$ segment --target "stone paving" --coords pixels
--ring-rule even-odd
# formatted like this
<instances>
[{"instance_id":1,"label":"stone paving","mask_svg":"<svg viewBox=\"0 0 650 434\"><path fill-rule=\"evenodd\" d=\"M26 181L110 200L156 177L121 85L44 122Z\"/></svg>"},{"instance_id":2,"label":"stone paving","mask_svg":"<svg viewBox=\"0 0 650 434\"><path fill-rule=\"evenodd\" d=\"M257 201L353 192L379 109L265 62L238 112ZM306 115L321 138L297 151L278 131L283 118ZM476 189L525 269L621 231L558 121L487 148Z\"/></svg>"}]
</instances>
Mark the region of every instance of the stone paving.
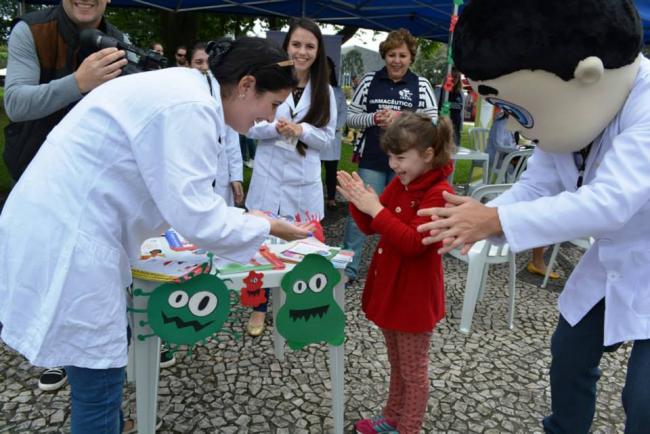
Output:
<instances>
[{"instance_id":1,"label":"stone paving","mask_svg":"<svg viewBox=\"0 0 650 434\"><path fill-rule=\"evenodd\" d=\"M506 266L493 266L489 275L485 297L477 307L471 333L466 335L458 331L467 268L465 264L447 255L444 260L447 289L447 315L434 332L431 344L430 368L431 388L424 428L425 433L542 433L540 419L549 412L550 400L548 381L549 340L558 317L555 306L561 282L546 289L538 288L540 280L523 270L530 254L523 253L518 256L517 294L515 328L509 331L507 324ZM159 433L236 433L313 434L331 432L332 425L327 347L314 345L303 351L287 353L285 362L280 363L274 359L270 327L261 338L243 337L239 342L229 338L198 348L192 356L161 372L159 408L164 423ZM36 386L40 369L33 367L0 342L0 433L67 433L70 428L69 386L51 394L42 392ZM359 281L346 295L347 313L345 425L348 434L356 420L380 412L387 390L388 364L381 333L365 319L359 307L363 281ZM623 433L624 415L620 400L629 345L624 345L618 352L604 355L593 433ZM329 242L336 246L342 239L345 212L341 210L326 218L325 227ZM559 270L564 278L581 257L579 249L565 246L561 249ZM125 388L124 405L126 416L134 416L135 398L133 384ZM241 333L246 320L243 316L234 327ZM365 259L374 247L375 240L366 247Z\"/></svg>"}]
</instances>

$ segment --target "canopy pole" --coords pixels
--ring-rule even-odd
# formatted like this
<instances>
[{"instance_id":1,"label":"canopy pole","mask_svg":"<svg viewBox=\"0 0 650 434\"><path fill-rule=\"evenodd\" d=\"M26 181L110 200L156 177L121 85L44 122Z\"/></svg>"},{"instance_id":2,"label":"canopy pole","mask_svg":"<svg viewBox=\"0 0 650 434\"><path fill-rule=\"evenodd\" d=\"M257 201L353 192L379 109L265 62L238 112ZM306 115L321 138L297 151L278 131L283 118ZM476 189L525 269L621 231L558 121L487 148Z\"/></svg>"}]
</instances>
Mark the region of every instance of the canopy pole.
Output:
<instances>
[{"instance_id":1,"label":"canopy pole","mask_svg":"<svg viewBox=\"0 0 650 434\"><path fill-rule=\"evenodd\" d=\"M442 94L440 107L441 107L448 102L449 95L447 91L445 90L443 85L441 89ZM453 30L449 32L448 47L448 53L451 54L451 49L453 41L454 34ZM445 77L446 78L451 74L452 68L452 62L448 60L452 58L449 54L448 56L447 71ZM459 11L459 6L458 2L454 2L452 17L457 16Z\"/></svg>"},{"instance_id":2,"label":"canopy pole","mask_svg":"<svg viewBox=\"0 0 650 434\"><path fill-rule=\"evenodd\" d=\"M25 0L21 0L18 5L18 16L21 16L26 13L26 4Z\"/></svg>"},{"instance_id":3,"label":"canopy pole","mask_svg":"<svg viewBox=\"0 0 650 434\"><path fill-rule=\"evenodd\" d=\"M301 16L302 18L306 18L306 0L302 0L301 11Z\"/></svg>"}]
</instances>

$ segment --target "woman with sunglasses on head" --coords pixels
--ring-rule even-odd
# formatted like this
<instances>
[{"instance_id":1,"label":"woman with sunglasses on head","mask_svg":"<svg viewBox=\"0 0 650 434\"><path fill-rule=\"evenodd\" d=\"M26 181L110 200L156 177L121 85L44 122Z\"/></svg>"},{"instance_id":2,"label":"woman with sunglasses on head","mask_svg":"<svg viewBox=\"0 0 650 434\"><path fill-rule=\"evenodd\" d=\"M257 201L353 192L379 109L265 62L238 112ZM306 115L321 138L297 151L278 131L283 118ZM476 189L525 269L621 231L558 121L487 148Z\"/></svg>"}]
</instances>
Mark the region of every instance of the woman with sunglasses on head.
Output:
<instances>
[{"instance_id":1,"label":"woman with sunglasses on head","mask_svg":"<svg viewBox=\"0 0 650 434\"><path fill-rule=\"evenodd\" d=\"M292 22L282 45L293 61L299 84L278 109L275 119L271 122L261 122L248 132L247 136L258 140L254 169L246 200L246 208L263 210L273 214L302 221L311 220L320 221L324 215L323 190L321 171L320 153L333 146L336 126L336 102L333 91L329 83L329 75L322 34L318 26L309 19L302 18ZM268 297L267 289L267 302L255 309L246 329L251 336L259 336L264 331Z\"/></svg>"}]
</instances>

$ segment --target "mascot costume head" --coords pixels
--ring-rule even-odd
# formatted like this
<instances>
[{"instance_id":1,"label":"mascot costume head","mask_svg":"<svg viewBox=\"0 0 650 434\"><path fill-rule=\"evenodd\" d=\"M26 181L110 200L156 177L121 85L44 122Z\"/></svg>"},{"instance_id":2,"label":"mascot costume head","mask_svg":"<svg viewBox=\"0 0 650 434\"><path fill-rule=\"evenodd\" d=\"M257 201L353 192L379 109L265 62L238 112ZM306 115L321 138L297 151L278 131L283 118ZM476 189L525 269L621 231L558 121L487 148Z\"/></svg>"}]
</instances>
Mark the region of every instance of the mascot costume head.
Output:
<instances>
[{"instance_id":1,"label":"mascot costume head","mask_svg":"<svg viewBox=\"0 0 650 434\"><path fill-rule=\"evenodd\" d=\"M510 114L509 127L532 140L538 140L540 148L550 152L574 152L587 146L606 128L622 107L632 88L640 64L643 32L640 19L633 2L628 0L472 0L461 13L454 34L453 55L456 66L467 76L474 90L487 100Z\"/></svg>"}]
</instances>

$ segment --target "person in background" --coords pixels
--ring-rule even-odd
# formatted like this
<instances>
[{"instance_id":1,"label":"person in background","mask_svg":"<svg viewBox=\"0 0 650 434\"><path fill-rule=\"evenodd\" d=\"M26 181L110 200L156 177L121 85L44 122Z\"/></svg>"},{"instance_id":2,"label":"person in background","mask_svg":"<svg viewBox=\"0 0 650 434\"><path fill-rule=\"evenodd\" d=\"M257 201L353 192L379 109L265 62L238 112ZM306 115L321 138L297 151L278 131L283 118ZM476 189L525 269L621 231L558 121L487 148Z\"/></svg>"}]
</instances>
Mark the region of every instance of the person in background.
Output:
<instances>
[{"instance_id":1,"label":"person in background","mask_svg":"<svg viewBox=\"0 0 650 434\"><path fill-rule=\"evenodd\" d=\"M381 132L396 120L402 111L414 111L425 114L435 122L438 116L432 88L428 80L411 72L410 67L415 58L417 50L417 40L406 29L399 29L391 32L380 45L380 53L385 62L385 67L376 72L366 74L357 87L348 110L347 124L351 127L364 130L355 152L360 157L358 175L379 195L395 176L388 163L388 158L378 145ZM347 218L343 248L355 252L353 261L347 265L345 272L348 278L348 286L356 280L360 265L365 236L358 228L352 218Z\"/></svg>"},{"instance_id":2,"label":"person in background","mask_svg":"<svg viewBox=\"0 0 650 434\"><path fill-rule=\"evenodd\" d=\"M336 103L333 91L329 84L326 55L321 31L313 21L304 18L292 21L282 46L293 61L299 84L278 109L275 120L271 122L260 122L248 132L247 136L258 140L255 163L246 201L247 209L258 209L276 215L302 221L313 219L319 221L323 218L324 210L320 155L334 146L336 123ZM250 336L260 336L264 331L269 292L266 288L266 302L256 308L249 319L247 330Z\"/></svg>"},{"instance_id":3,"label":"person in background","mask_svg":"<svg viewBox=\"0 0 650 434\"><path fill-rule=\"evenodd\" d=\"M206 44L203 42L198 42L194 44L191 50L189 60L189 66L202 72L203 74L207 74L209 70L208 59L208 55L206 51Z\"/></svg>"},{"instance_id":4,"label":"person in background","mask_svg":"<svg viewBox=\"0 0 650 434\"><path fill-rule=\"evenodd\" d=\"M162 44L159 42L152 42L150 46L150 49L155 52L161 55L162 56L164 56L164 50Z\"/></svg>"},{"instance_id":5,"label":"person in background","mask_svg":"<svg viewBox=\"0 0 650 434\"><path fill-rule=\"evenodd\" d=\"M5 129L5 141L4 158L13 180L17 181L36 154L47 136L54 127L83 96L98 86L118 76L127 62L124 58L124 53L114 48L107 48L93 53L88 49L79 47L79 34L83 29L95 28L121 41L128 42L126 38L120 31L105 20L104 15L108 0L97 0L89 6L82 6L71 0L62 0L58 6L29 13L20 17L12 29L8 43L7 73L5 82L4 107L10 122ZM42 391L56 391L66 383L67 375L63 368L58 367L45 370L40 377L38 385ZM54 40L62 41L56 50L50 49ZM75 56L69 57L67 52L75 52Z\"/></svg>"},{"instance_id":6,"label":"person in background","mask_svg":"<svg viewBox=\"0 0 650 434\"><path fill-rule=\"evenodd\" d=\"M381 139L381 147L388 155L390 166L397 175L386 188L380 197L355 173L339 172L339 191L350 203L350 213L363 232L381 236L372 259L362 298L362 307L366 317L380 328L384 336L390 365L390 386L385 406L378 415L358 421L355 425L356 432L362 434L392 433L407 434L419 434L426 409L429 387L429 348L433 327L445 316L444 277L441 255L437 253L438 246L423 246L422 241L426 234L417 233L417 226L428 220L417 215L418 208L444 205L443 192L454 192L447 180L452 171L451 154L453 150L452 127L449 120L441 117L436 127L427 116L406 112L387 128Z\"/></svg>"},{"instance_id":7,"label":"person in background","mask_svg":"<svg viewBox=\"0 0 650 434\"><path fill-rule=\"evenodd\" d=\"M243 161L245 166L252 169L253 168L256 148L255 140L249 138L244 135L240 135L240 148Z\"/></svg>"},{"instance_id":8,"label":"person in background","mask_svg":"<svg viewBox=\"0 0 650 434\"><path fill-rule=\"evenodd\" d=\"M176 48L174 55L174 61L173 66L186 67L190 65L188 65L187 54L187 48L185 45L181 45Z\"/></svg>"},{"instance_id":9,"label":"person in background","mask_svg":"<svg viewBox=\"0 0 650 434\"><path fill-rule=\"evenodd\" d=\"M335 210L337 206L335 198L336 192L336 175L341 153L342 131L347 119L347 105L344 93L338 84L334 62L328 55L327 59L329 71L330 85L333 90L336 103L337 111L336 132L334 142L334 146L328 149L321 151L321 160L325 168L326 190L326 207L330 210Z\"/></svg>"},{"instance_id":10,"label":"person in background","mask_svg":"<svg viewBox=\"0 0 650 434\"><path fill-rule=\"evenodd\" d=\"M213 47L210 65L216 79L210 87L205 77L189 69L171 68L127 76L98 87L73 108L53 130L9 196L0 215L0 302L1 339L35 366L65 366L71 388L71 434L103 433L119 434L122 430L121 404L127 359L127 289L132 283L130 264L139 259L141 242L171 226L179 230L192 243L234 261L246 262L255 254L269 234L288 240L309 236L307 229L257 214L245 214L227 206L211 187L219 163L215 158L218 137L224 134L226 124L243 134L257 121L273 119L275 111L297 83L285 52L264 38L243 38L236 41L221 40Z\"/></svg>"},{"instance_id":11,"label":"person in background","mask_svg":"<svg viewBox=\"0 0 650 434\"><path fill-rule=\"evenodd\" d=\"M229 206L237 205L242 207L244 198L243 175L243 166L239 143L239 134L231 128L227 126L225 135L219 138L219 153L218 157L219 165L214 184L215 192L221 196ZM203 42L197 42L192 49L190 60L190 66L205 75L208 82L211 82L209 75L213 74L209 71L209 59L206 50L207 45Z\"/></svg>"},{"instance_id":12,"label":"person in background","mask_svg":"<svg viewBox=\"0 0 650 434\"><path fill-rule=\"evenodd\" d=\"M454 130L454 142L457 148L459 147L461 142L461 135L463 128L463 116L464 98L462 86L462 81L460 72L454 67L451 73L454 81L452 90L448 95L448 100L450 108L450 117Z\"/></svg>"}]
</instances>

